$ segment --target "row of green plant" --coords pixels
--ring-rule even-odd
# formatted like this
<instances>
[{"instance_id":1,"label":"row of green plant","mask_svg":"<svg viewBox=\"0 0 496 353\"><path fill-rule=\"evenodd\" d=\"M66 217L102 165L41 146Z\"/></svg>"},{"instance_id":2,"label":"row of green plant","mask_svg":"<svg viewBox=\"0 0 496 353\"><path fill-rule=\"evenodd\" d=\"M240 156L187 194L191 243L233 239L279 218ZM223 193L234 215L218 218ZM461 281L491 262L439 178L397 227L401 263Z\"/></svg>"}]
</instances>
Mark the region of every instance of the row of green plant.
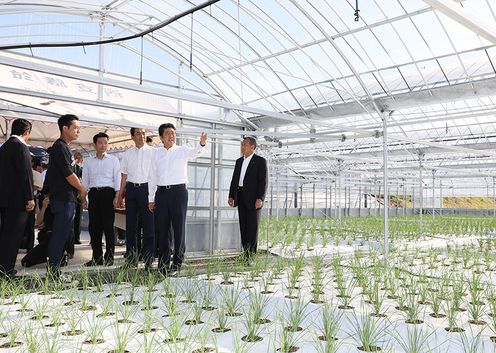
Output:
<instances>
[{"instance_id":1,"label":"row of green plant","mask_svg":"<svg viewBox=\"0 0 496 353\"><path fill-rule=\"evenodd\" d=\"M270 247L278 246L284 248L292 246L297 249L313 250L317 246L339 245L343 242L349 244L358 242L362 245L371 241L383 241L383 217L370 217L343 217L339 219L327 217L318 218L304 217L267 217L262 220L260 233L264 235L268 232ZM388 234L390 242L416 240L421 236L469 236L486 237L496 231L496 221L494 217L438 215L434 217L424 216L421 223L419 216L391 216L389 220ZM260 236L259 241L263 243L266 236Z\"/></svg>"}]
</instances>

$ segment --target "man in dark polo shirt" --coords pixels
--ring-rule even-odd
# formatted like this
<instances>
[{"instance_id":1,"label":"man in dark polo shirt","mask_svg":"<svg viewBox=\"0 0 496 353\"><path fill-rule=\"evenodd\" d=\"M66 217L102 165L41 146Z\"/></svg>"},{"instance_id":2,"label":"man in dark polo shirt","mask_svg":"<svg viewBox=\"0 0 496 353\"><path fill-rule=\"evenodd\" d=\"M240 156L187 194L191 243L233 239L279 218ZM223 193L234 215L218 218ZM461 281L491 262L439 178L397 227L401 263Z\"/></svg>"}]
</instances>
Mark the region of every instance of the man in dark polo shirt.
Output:
<instances>
[{"instance_id":1,"label":"man in dark polo shirt","mask_svg":"<svg viewBox=\"0 0 496 353\"><path fill-rule=\"evenodd\" d=\"M61 116L58 120L58 124L61 135L59 139L55 141L50 151L49 163L47 175L47 184L50 197L50 208L54 216L53 225L53 232L48 245L48 263L47 265L48 273L57 278L60 274L60 266L63 255L65 245L70 235L73 220L78 196L84 204L86 197L86 193L83 186L75 172L75 161L69 147L70 143L78 138L80 131L79 120L77 116L70 114Z\"/></svg>"}]
</instances>

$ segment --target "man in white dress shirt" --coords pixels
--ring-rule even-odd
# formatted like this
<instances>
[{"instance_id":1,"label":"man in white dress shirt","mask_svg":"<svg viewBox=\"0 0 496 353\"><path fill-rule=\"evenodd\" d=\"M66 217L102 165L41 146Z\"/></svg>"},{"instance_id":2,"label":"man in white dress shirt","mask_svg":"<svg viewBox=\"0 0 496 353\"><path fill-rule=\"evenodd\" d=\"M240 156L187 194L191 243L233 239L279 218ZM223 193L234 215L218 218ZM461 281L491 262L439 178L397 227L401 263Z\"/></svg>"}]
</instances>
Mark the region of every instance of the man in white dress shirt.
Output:
<instances>
[{"instance_id":1,"label":"man in white dress shirt","mask_svg":"<svg viewBox=\"0 0 496 353\"><path fill-rule=\"evenodd\" d=\"M149 208L155 212L156 224L158 228L159 246L159 269L162 273L171 275L180 270L183 261L185 249L185 227L188 198L186 184L188 180L187 173L187 165L188 161L199 157L204 150L207 140L207 133L202 133L200 137L200 146L195 148L176 145L176 129L173 124L167 123L159 126L159 135L164 147L157 150L151 165L149 184ZM174 245L174 253L170 266L172 241Z\"/></svg>"},{"instance_id":2,"label":"man in white dress shirt","mask_svg":"<svg viewBox=\"0 0 496 353\"><path fill-rule=\"evenodd\" d=\"M140 128L131 128L131 137L136 146L127 150L124 154L121 163L121 182L120 193L118 193L118 200L119 206L122 202L122 196L125 192L126 220L126 260L127 264L133 266L137 265L139 254L138 255L136 236L137 230L138 214L142 222L143 232L143 242L142 253L145 263L145 268L149 270L153 261L154 251L154 219L153 213L148 207L148 187L149 171L152 159L156 149L145 144L145 131Z\"/></svg>"},{"instance_id":3,"label":"man in white dress shirt","mask_svg":"<svg viewBox=\"0 0 496 353\"><path fill-rule=\"evenodd\" d=\"M82 183L88 195L89 201L88 207L90 240L92 248L92 259L85 266L105 265L113 265L114 257L114 249L115 245L113 224L115 216L114 209L117 205L121 179L120 172L120 164L117 157L107 154L109 136L102 132L94 135L93 140L96 156L88 158L85 162L82 172ZM102 249L102 238L103 232L105 235L106 251L104 256Z\"/></svg>"}]
</instances>

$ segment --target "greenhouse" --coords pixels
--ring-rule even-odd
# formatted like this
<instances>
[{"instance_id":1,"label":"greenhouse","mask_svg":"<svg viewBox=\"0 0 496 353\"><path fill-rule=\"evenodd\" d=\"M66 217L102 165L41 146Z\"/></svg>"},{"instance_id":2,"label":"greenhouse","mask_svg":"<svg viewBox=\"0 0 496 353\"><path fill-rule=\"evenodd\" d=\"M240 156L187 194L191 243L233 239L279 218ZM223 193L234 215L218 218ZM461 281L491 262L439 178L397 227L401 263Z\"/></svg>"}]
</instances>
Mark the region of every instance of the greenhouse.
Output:
<instances>
[{"instance_id":1,"label":"greenhouse","mask_svg":"<svg viewBox=\"0 0 496 353\"><path fill-rule=\"evenodd\" d=\"M126 188L125 207L121 206L119 183L112 189L118 202L111 205L115 262L95 258L95 211L81 209L81 236L59 276L51 276L51 246L39 265L27 267L23 257L42 240L22 241L13 272L4 275L0 259L0 352L92 352L96 353L153 352L223 353L274 352L355 352L456 353L494 352L496 348L496 6L495 0L35 0L0 0L0 185L13 173L1 165L3 146L16 139L16 120L30 122L29 148L34 163L54 163L56 143L64 133L59 117L75 114L81 130L68 147L84 157L83 174L99 156L97 140L104 135L109 144L104 154L124 164L133 149L139 150L135 128L150 137L156 165L166 171L158 156L169 156L169 145L201 152L184 165L185 182L155 182L150 171L145 182L132 179L133 172L122 169L117 178ZM148 184L140 218L144 238L139 260L133 263L132 235L131 214L130 187ZM171 192L179 185L185 188L185 204L171 200L172 207L184 208L185 229L166 222L161 192ZM257 180L263 191L248 195L247 176L256 158L265 174ZM5 194L0 190L0 258L6 242ZM148 263L145 212L153 212L152 257ZM164 248L175 251L170 267L162 268ZM249 211L254 218L245 218L243 202L252 196L256 203ZM254 229L255 243L247 246L244 227ZM40 201L32 213L32 236L43 230L34 228L35 213L43 207ZM173 123L173 143L166 138ZM178 248L185 252L176 265ZM108 186L91 184L96 191ZM248 145L255 154L244 154ZM70 229L75 229L72 211Z\"/></svg>"}]
</instances>

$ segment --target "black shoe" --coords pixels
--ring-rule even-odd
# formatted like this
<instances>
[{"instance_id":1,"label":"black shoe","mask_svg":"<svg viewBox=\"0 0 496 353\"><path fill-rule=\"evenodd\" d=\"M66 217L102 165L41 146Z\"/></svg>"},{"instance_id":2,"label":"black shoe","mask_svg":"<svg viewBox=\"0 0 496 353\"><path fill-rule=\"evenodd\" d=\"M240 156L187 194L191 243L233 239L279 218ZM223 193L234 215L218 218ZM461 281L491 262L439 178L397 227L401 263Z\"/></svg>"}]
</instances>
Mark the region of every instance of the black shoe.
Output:
<instances>
[{"instance_id":1,"label":"black shoe","mask_svg":"<svg viewBox=\"0 0 496 353\"><path fill-rule=\"evenodd\" d=\"M96 261L92 259L93 260L91 260L86 263L85 264L86 267L98 266L102 266L103 265L103 261L100 260Z\"/></svg>"},{"instance_id":2,"label":"black shoe","mask_svg":"<svg viewBox=\"0 0 496 353\"><path fill-rule=\"evenodd\" d=\"M8 272L9 273L0 272L0 279L11 280L15 277L18 271L14 269L13 269Z\"/></svg>"},{"instance_id":3,"label":"black shoe","mask_svg":"<svg viewBox=\"0 0 496 353\"><path fill-rule=\"evenodd\" d=\"M181 265L172 264L168 269L168 276L173 277L177 277L179 274Z\"/></svg>"},{"instance_id":4,"label":"black shoe","mask_svg":"<svg viewBox=\"0 0 496 353\"><path fill-rule=\"evenodd\" d=\"M60 266L63 267L68 265L69 256L68 255L64 255L61 261Z\"/></svg>"}]
</instances>

